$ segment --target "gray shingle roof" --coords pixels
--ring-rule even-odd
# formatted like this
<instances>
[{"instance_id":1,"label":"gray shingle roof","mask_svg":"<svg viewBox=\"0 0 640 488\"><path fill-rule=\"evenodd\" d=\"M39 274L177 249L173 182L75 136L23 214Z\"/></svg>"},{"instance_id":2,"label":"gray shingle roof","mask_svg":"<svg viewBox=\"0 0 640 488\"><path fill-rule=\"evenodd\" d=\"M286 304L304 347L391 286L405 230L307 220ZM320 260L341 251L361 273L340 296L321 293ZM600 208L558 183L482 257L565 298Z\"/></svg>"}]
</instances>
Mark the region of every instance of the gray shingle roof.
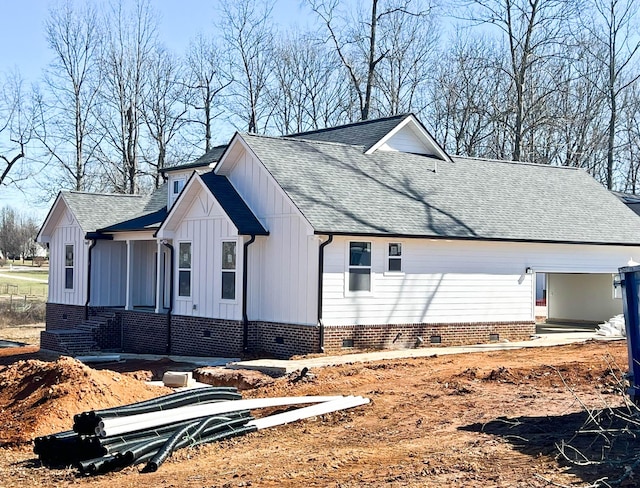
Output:
<instances>
[{"instance_id":1,"label":"gray shingle roof","mask_svg":"<svg viewBox=\"0 0 640 488\"><path fill-rule=\"evenodd\" d=\"M82 229L86 233L113 226L129 220L156 213L166 206L167 200L167 188L165 183L151 195L133 195L72 192L65 191L61 193L62 197L75 216Z\"/></svg>"},{"instance_id":2,"label":"gray shingle roof","mask_svg":"<svg viewBox=\"0 0 640 488\"><path fill-rule=\"evenodd\" d=\"M363 121L337 127L287 135L284 137L317 141L332 142L359 146L363 148L363 152L369 149L378 142L401 122L411 114L402 114L390 117L372 120Z\"/></svg>"},{"instance_id":3,"label":"gray shingle roof","mask_svg":"<svg viewBox=\"0 0 640 488\"><path fill-rule=\"evenodd\" d=\"M217 163L227 147L227 145L220 145L214 147L192 163L184 164L165 168L162 172L167 172L179 170L183 170L201 167L206 167L213 163Z\"/></svg>"},{"instance_id":4,"label":"gray shingle roof","mask_svg":"<svg viewBox=\"0 0 640 488\"><path fill-rule=\"evenodd\" d=\"M435 172L435 161L428 157L396 152L377 152L368 156L355 146L251 135L242 136L318 233L328 233L438 237L474 239L615 244L640 244L640 222L635 214L582 170L530 164L482 160L458 157L452 162L439 161Z\"/></svg>"}]
</instances>

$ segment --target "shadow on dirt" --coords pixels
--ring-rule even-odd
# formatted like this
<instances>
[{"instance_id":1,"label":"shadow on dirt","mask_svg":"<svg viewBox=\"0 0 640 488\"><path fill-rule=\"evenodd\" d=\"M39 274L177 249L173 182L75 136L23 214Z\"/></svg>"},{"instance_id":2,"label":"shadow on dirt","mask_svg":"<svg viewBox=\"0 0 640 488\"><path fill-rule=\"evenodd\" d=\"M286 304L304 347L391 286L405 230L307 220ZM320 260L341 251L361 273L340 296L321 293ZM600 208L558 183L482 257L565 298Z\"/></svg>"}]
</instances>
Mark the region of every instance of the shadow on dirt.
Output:
<instances>
[{"instance_id":1,"label":"shadow on dirt","mask_svg":"<svg viewBox=\"0 0 640 488\"><path fill-rule=\"evenodd\" d=\"M521 452L533 457L543 455L555 457L561 465L566 466L568 471L588 483L593 483L604 478L613 486L637 486L640 475L640 426L637 409L634 413L625 407L588 411L555 416L535 417L500 418L484 423L477 423L460 427L460 430L483 433L498 436L510 443Z\"/></svg>"}]
</instances>

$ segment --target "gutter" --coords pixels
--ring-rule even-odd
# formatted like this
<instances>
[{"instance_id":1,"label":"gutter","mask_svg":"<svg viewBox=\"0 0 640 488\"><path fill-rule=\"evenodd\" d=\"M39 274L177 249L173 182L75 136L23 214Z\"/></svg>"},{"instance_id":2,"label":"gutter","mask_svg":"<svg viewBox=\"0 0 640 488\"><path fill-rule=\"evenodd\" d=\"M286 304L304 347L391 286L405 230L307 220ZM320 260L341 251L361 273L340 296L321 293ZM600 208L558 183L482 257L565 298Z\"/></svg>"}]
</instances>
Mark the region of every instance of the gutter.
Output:
<instances>
[{"instance_id":1,"label":"gutter","mask_svg":"<svg viewBox=\"0 0 640 488\"><path fill-rule=\"evenodd\" d=\"M247 300L248 278L248 247L255 242L256 235L252 234L250 239L243 244L243 266L242 299L243 334L243 350L244 352L248 351L248 341L249 327L247 311Z\"/></svg>"},{"instance_id":2,"label":"gutter","mask_svg":"<svg viewBox=\"0 0 640 488\"><path fill-rule=\"evenodd\" d=\"M328 239L320 244L319 249L318 283L317 292L318 290L317 303L317 313L319 329L319 349L323 354L325 351L324 345L325 327L322 319L323 281L324 259L324 248L333 241L333 234L329 234Z\"/></svg>"},{"instance_id":3,"label":"gutter","mask_svg":"<svg viewBox=\"0 0 640 488\"><path fill-rule=\"evenodd\" d=\"M164 240L159 241L170 250L170 276L169 307L167 313L167 355L171 355L172 320L172 313L174 301L174 257L175 251L173 246L169 244L167 240L163 239Z\"/></svg>"},{"instance_id":4,"label":"gutter","mask_svg":"<svg viewBox=\"0 0 640 488\"><path fill-rule=\"evenodd\" d=\"M84 321L88 320L89 310L89 306L91 294L91 279L92 257L92 251L97 243L97 239L93 238L89 247L88 252L87 275L87 284L86 299L84 307Z\"/></svg>"}]
</instances>

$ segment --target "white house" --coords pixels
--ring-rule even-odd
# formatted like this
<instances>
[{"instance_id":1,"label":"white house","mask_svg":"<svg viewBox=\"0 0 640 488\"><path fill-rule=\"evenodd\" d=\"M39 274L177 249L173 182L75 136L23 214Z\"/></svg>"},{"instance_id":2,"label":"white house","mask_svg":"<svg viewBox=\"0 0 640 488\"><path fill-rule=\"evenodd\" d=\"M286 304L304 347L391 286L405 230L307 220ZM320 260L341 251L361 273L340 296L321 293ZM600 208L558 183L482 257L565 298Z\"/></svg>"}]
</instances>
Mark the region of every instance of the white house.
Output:
<instances>
[{"instance_id":1,"label":"white house","mask_svg":"<svg viewBox=\"0 0 640 488\"><path fill-rule=\"evenodd\" d=\"M218 146L194 163L166 170L167 183L151 197L60 192L40 232L39 241L49 243L51 267L46 329L41 347L75 353L91 347L136 352L236 356L247 350L280 356L350 348L414 347L528 338L535 330L535 273L546 273L548 313L550 320L598 322L621 312L622 306L613 285L613 275L631 259L640 262L640 222L634 213L581 169L448 156L414 115L403 115L281 137L236 133L227 146Z\"/></svg>"}]
</instances>

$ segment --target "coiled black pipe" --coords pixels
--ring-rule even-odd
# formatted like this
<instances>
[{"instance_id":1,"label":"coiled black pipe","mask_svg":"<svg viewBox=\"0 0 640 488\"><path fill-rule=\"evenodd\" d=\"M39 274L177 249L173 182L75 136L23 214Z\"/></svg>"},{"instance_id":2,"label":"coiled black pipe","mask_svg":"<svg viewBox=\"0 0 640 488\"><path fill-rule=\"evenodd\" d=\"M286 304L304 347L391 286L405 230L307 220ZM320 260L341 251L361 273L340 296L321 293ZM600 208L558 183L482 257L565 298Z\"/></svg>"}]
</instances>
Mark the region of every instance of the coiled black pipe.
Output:
<instances>
[{"instance_id":1,"label":"coiled black pipe","mask_svg":"<svg viewBox=\"0 0 640 488\"><path fill-rule=\"evenodd\" d=\"M243 425L253 417L248 416L243 418L228 421L220 424L215 417L204 418L200 421L184 427L171 436L155 455L145 468L144 472L153 472L172 454L174 450L194 442L202 436L204 432L209 432L209 435L219 430L228 430Z\"/></svg>"},{"instance_id":2,"label":"coiled black pipe","mask_svg":"<svg viewBox=\"0 0 640 488\"><path fill-rule=\"evenodd\" d=\"M198 390L181 392L154 399L156 401L148 401L117 408L86 412L75 416L73 430L78 433L90 435L94 433L99 422L104 418L108 418L126 416L159 411L175 408L187 405L202 403L208 403L216 401L233 400L241 399L241 395L235 389L203 388Z\"/></svg>"}]
</instances>

